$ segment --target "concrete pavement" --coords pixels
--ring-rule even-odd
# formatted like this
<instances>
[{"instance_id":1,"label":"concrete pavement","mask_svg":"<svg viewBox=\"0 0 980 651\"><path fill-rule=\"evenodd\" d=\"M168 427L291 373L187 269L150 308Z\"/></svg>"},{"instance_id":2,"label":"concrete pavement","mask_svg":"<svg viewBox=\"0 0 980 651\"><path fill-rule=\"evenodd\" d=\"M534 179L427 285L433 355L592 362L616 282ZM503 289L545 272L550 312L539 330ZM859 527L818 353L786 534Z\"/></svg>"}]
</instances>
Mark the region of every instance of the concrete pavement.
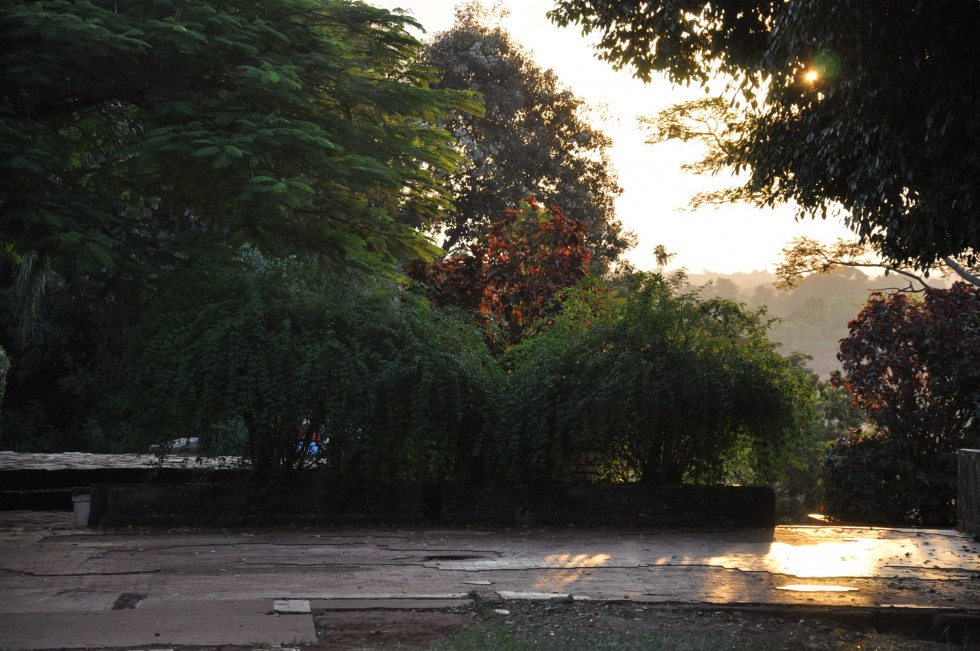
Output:
<instances>
[{"instance_id":1,"label":"concrete pavement","mask_svg":"<svg viewBox=\"0 0 980 651\"><path fill-rule=\"evenodd\" d=\"M310 610L453 605L477 595L492 600L547 598L569 594L581 599L682 603L792 605L980 612L980 542L953 530L928 530L790 526L767 530L702 531L631 528L470 528L324 527L303 529L173 530L92 530L71 528L71 514L0 513L0 649L32 649L198 645L294 646L316 640Z\"/></svg>"}]
</instances>

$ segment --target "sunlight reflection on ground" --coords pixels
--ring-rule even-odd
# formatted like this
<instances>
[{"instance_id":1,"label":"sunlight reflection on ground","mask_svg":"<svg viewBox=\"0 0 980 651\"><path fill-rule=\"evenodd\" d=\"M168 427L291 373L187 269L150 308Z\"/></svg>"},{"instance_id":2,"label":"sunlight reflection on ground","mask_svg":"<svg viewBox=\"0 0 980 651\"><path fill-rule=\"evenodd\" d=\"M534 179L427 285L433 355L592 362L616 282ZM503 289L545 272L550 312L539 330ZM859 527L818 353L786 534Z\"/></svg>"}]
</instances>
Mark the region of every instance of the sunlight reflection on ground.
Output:
<instances>
[{"instance_id":1,"label":"sunlight reflection on ground","mask_svg":"<svg viewBox=\"0 0 980 651\"><path fill-rule=\"evenodd\" d=\"M759 570L805 578L901 576L914 569L917 574L949 576L950 572L980 570L980 561L967 564L971 567L964 567L963 539L957 536L927 535L921 531L906 529L865 529L843 530L837 529L823 541L818 529L803 539L780 535L779 529L763 555L741 553L715 556L707 560L710 565L749 570Z\"/></svg>"},{"instance_id":2,"label":"sunlight reflection on ground","mask_svg":"<svg viewBox=\"0 0 980 651\"><path fill-rule=\"evenodd\" d=\"M587 573L587 569L605 566L610 560L610 554L604 554L590 555L586 554L553 554L545 557L544 568L554 568L556 572L550 572L544 577L535 583L535 589L548 589L554 591L559 591L564 587L580 581Z\"/></svg>"}]
</instances>

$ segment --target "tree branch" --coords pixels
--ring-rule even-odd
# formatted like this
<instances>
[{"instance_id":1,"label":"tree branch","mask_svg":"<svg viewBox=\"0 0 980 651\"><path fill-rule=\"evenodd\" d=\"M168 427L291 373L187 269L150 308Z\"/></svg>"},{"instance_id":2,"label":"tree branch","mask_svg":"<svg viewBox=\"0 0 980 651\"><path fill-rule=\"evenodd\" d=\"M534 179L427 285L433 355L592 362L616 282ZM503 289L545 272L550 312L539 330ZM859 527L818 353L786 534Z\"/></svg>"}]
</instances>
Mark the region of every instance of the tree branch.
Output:
<instances>
[{"instance_id":1,"label":"tree branch","mask_svg":"<svg viewBox=\"0 0 980 651\"><path fill-rule=\"evenodd\" d=\"M980 277L972 273L952 258L948 256L943 258L944 263L948 265L955 273L968 282L976 286L980 286Z\"/></svg>"}]
</instances>

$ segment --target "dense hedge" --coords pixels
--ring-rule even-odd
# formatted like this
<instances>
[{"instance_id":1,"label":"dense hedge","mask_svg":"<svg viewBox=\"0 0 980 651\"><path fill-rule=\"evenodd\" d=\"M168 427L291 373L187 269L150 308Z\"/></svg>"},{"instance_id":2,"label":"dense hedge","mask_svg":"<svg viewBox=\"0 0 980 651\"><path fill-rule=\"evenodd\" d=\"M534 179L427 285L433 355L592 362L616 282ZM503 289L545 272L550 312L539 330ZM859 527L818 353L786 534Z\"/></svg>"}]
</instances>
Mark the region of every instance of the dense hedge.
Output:
<instances>
[{"instance_id":1,"label":"dense hedge","mask_svg":"<svg viewBox=\"0 0 980 651\"><path fill-rule=\"evenodd\" d=\"M87 418L110 440L135 451L183 437L198 437L204 454L240 454L261 481L302 478L305 470L317 467L320 481L350 486L372 482L431 485L447 482L530 484L578 481L662 483L766 483L808 427L816 394L812 379L768 341L765 317L721 299L704 300L657 274L635 274L615 290L589 282L565 294L558 315L536 326L537 334L502 356L495 357L477 325L433 304L392 278L329 273L295 259L269 260L247 249L229 261L204 260L161 278L138 300L139 309L115 333L119 344L107 349L103 380L87 385L79 400L89 405Z\"/></svg>"},{"instance_id":2,"label":"dense hedge","mask_svg":"<svg viewBox=\"0 0 980 651\"><path fill-rule=\"evenodd\" d=\"M843 437L833 443L824 460L823 475L825 512L840 520L865 524L948 526L955 522L955 503L957 474L955 453L940 449L927 449L910 440L878 432L868 435Z\"/></svg>"},{"instance_id":3,"label":"dense hedge","mask_svg":"<svg viewBox=\"0 0 980 651\"><path fill-rule=\"evenodd\" d=\"M679 293L675 285L658 274L633 276L625 293L584 294L584 305L571 303L553 326L514 350L509 361L513 368L501 401L499 473L512 480L527 476L561 481L572 475L585 459L590 459L592 474L605 480L653 483L767 482L784 450L807 431L816 394L814 386L803 370L777 353L775 345L766 338L767 324L763 317L725 299L700 300L695 293Z\"/></svg>"},{"instance_id":4,"label":"dense hedge","mask_svg":"<svg viewBox=\"0 0 980 651\"><path fill-rule=\"evenodd\" d=\"M201 269L175 275L148 305L137 331L132 334L132 387L143 397L129 400L143 408L134 421L160 441L192 434L200 437L206 451L218 448L226 436L240 436L247 461L262 473L299 470L316 460L344 480L370 479L397 482L480 478L480 437L488 428L496 368L477 330L393 284L325 277L295 262L270 262L257 258L245 259L241 268L227 270ZM310 443L317 439L318 455L300 449L299 440Z\"/></svg>"}]
</instances>

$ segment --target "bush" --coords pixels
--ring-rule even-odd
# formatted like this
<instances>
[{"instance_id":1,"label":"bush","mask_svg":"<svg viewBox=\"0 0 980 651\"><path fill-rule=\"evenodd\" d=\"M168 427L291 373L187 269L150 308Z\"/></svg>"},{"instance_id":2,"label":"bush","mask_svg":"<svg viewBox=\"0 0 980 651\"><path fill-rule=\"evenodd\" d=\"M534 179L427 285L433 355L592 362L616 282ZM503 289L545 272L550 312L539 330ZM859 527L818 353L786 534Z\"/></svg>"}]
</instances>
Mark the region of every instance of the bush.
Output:
<instances>
[{"instance_id":1,"label":"bush","mask_svg":"<svg viewBox=\"0 0 980 651\"><path fill-rule=\"evenodd\" d=\"M396 286L374 281L355 282L315 272L294 261L272 262L248 257L235 269L201 269L174 275L169 288L147 306L139 331L133 335L131 404L139 409L137 423L161 442L181 436L198 436L206 450L214 450L236 427L245 433L245 457L260 474L287 476L317 460L340 480L432 482L450 478L471 479L480 473L480 443L490 413L488 394L492 390L494 366L479 332ZM298 438L318 436L320 453L314 458L298 450Z\"/></svg>"},{"instance_id":2,"label":"bush","mask_svg":"<svg viewBox=\"0 0 980 651\"><path fill-rule=\"evenodd\" d=\"M832 445L825 458L823 472L825 511L842 521L870 524L890 524L948 526L955 521L956 463L955 453L946 450L923 448L910 439L892 437L880 432L864 435L855 434L837 439Z\"/></svg>"},{"instance_id":3,"label":"bush","mask_svg":"<svg viewBox=\"0 0 980 651\"><path fill-rule=\"evenodd\" d=\"M724 299L701 300L694 294L679 294L674 284L658 275L637 275L624 297L601 294L592 306L572 305L551 329L517 347L508 360L514 366L502 402L504 421L499 448L504 456L503 469L512 478L528 477L566 482L585 458L590 458L600 479L654 483L764 482L771 479L782 451L806 430L816 392L803 371L779 355L765 336L767 324L760 316Z\"/></svg>"}]
</instances>

